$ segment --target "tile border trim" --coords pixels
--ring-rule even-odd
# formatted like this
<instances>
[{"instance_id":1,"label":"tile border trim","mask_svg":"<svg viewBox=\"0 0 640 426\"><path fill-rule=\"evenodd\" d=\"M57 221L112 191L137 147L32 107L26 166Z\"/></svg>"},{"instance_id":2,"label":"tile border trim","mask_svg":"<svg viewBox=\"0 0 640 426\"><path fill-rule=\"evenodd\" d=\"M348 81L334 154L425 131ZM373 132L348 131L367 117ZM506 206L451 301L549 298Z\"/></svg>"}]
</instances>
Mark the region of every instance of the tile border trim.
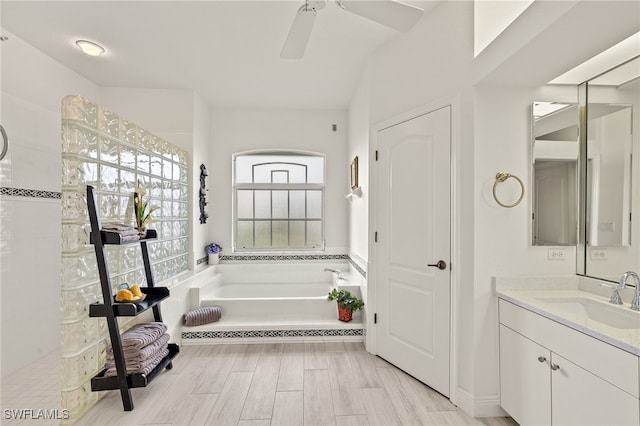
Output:
<instances>
[{"instance_id":1,"label":"tile border trim","mask_svg":"<svg viewBox=\"0 0 640 426\"><path fill-rule=\"evenodd\" d=\"M367 277L367 271L356 262L347 254L325 254L321 255L307 254L294 255L296 254L282 255L249 255L234 254L230 255L220 255L220 262L242 262L265 261L309 261L332 260L347 260L353 267L356 271L366 279ZM196 260L196 265L199 265L208 261L207 255L204 257Z\"/></svg>"},{"instance_id":2,"label":"tile border trim","mask_svg":"<svg viewBox=\"0 0 640 426\"><path fill-rule=\"evenodd\" d=\"M36 198L55 199L60 199L63 197L61 192L41 190L20 188L0 187L0 195L15 196Z\"/></svg>"},{"instance_id":3,"label":"tile border trim","mask_svg":"<svg viewBox=\"0 0 640 426\"><path fill-rule=\"evenodd\" d=\"M316 337L320 336L345 337L364 336L364 329L298 329L276 330L249 330L227 331L203 331L187 332L183 331L181 334L182 339L212 339L241 338L239 339L254 338L283 337Z\"/></svg>"},{"instance_id":4,"label":"tile border trim","mask_svg":"<svg viewBox=\"0 0 640 426\"><path fill-rule=\"evenodd\" d=\"M315 255L313 254L307 255L241 255L233 254L235 255L224 255L220 256L220 261L284 261L301 260L305 261L312 260L348 260L349 256L345 254L327 255L326 254L320 255Z\"/></svg>"}]
</instances>

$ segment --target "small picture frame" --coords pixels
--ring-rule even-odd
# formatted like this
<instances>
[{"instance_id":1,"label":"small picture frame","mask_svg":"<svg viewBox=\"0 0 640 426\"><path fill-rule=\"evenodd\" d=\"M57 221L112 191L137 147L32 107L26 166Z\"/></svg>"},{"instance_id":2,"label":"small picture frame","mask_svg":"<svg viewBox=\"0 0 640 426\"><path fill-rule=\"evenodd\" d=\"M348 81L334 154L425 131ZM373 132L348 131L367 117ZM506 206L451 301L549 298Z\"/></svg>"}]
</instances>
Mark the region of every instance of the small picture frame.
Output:
<instances>
[{"instance_id":1,"label":"small picture frame","mask_svg":"<svg viewBox=\"0 0 640 426\"><path fill-rule=\"evenodd\" d=\"M351 189L356 189L359 187L358 174L358 156L355 156L352 161L350 165L350 179Z\"/></svg>"}]
</instances>

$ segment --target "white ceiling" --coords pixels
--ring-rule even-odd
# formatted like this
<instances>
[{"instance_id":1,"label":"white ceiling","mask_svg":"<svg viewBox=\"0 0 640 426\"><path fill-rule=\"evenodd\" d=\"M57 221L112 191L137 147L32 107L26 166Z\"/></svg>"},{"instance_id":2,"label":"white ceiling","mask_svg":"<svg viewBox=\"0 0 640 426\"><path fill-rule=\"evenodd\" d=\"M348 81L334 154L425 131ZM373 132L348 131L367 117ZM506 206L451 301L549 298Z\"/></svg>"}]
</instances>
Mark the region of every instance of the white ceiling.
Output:
<instances>
[{"instance_id":1,"label":"white ceiling","mask_svg":"<svg viewBox=\"0 0 640 426\"><path fill-rule=\"evenodd\" d=\"M1 1L1 26L100 86L185 89L193 90L213 107L346 108L363 69L366 57L379 46L400 33L338 8L332 1L320 11L304 58L300 60L282 60L279 55L297 10L303 4L302 0L275 1L271 0L241 1L69 1ZM107 48L107 54L93 58L82 53L73 43L78 39L89 39ZM406 1L424 9L426 14L438 1Z\"/></svg>"}]
</instances>

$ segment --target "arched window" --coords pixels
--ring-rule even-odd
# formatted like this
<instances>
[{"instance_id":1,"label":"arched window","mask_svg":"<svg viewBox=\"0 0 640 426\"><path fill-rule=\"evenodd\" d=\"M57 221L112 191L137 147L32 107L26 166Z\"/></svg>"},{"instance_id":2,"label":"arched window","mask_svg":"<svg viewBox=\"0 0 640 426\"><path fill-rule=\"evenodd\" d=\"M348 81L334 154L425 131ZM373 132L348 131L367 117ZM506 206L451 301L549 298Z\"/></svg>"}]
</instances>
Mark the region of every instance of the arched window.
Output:
<instances>
[{"instance_id":1,"label":"arched window","mask_svg":"<svg viewBox=\"0 0 640 426\"><path fill-rule=\"evenodd\" d=\"M294 152L253 152L234 155L234 250L242 251L324 250L323 218L325 170L323 155Z\"/></svg>"}]
</instances>

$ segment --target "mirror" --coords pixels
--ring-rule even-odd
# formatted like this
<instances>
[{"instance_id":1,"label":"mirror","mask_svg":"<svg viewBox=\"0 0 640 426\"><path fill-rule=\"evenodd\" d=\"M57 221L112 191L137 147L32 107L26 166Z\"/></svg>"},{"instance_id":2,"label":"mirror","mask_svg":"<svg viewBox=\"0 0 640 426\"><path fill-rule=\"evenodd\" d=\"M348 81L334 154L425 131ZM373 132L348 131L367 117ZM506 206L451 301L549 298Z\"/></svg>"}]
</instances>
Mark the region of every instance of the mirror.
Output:
<instances>
[{"instance_id":1,"label":"mirror","mask_svg":"<svg viewBox=\"0 0 640 426\"><path fill-rule=\"evenodd\" d=\"M640 57L580 85L581 104L585 105L581 139L585 161L584 166L584 233L582 238L584 242L583 261L585 275L617 282L624 272L629 270L640 271L640 221L636 219L640 213L640 170L639 157L632 154L640 148L639 134L640 110ZM582 267L579 261L578 270Z\"/></svg>"},{"instance_id":2,"label":"mirror","mask_svg":"<svg viewBox=\"0 0 640 426\"><path fill-rule=\"evenodd\" d=\"M532 186L532 241L533 245L556 246L576 245L578 240L578 165L579 143L578 137L579 113L578 105L574 103L544 102L534 102L532 108Z\"/></svg>"}]
</instances>

